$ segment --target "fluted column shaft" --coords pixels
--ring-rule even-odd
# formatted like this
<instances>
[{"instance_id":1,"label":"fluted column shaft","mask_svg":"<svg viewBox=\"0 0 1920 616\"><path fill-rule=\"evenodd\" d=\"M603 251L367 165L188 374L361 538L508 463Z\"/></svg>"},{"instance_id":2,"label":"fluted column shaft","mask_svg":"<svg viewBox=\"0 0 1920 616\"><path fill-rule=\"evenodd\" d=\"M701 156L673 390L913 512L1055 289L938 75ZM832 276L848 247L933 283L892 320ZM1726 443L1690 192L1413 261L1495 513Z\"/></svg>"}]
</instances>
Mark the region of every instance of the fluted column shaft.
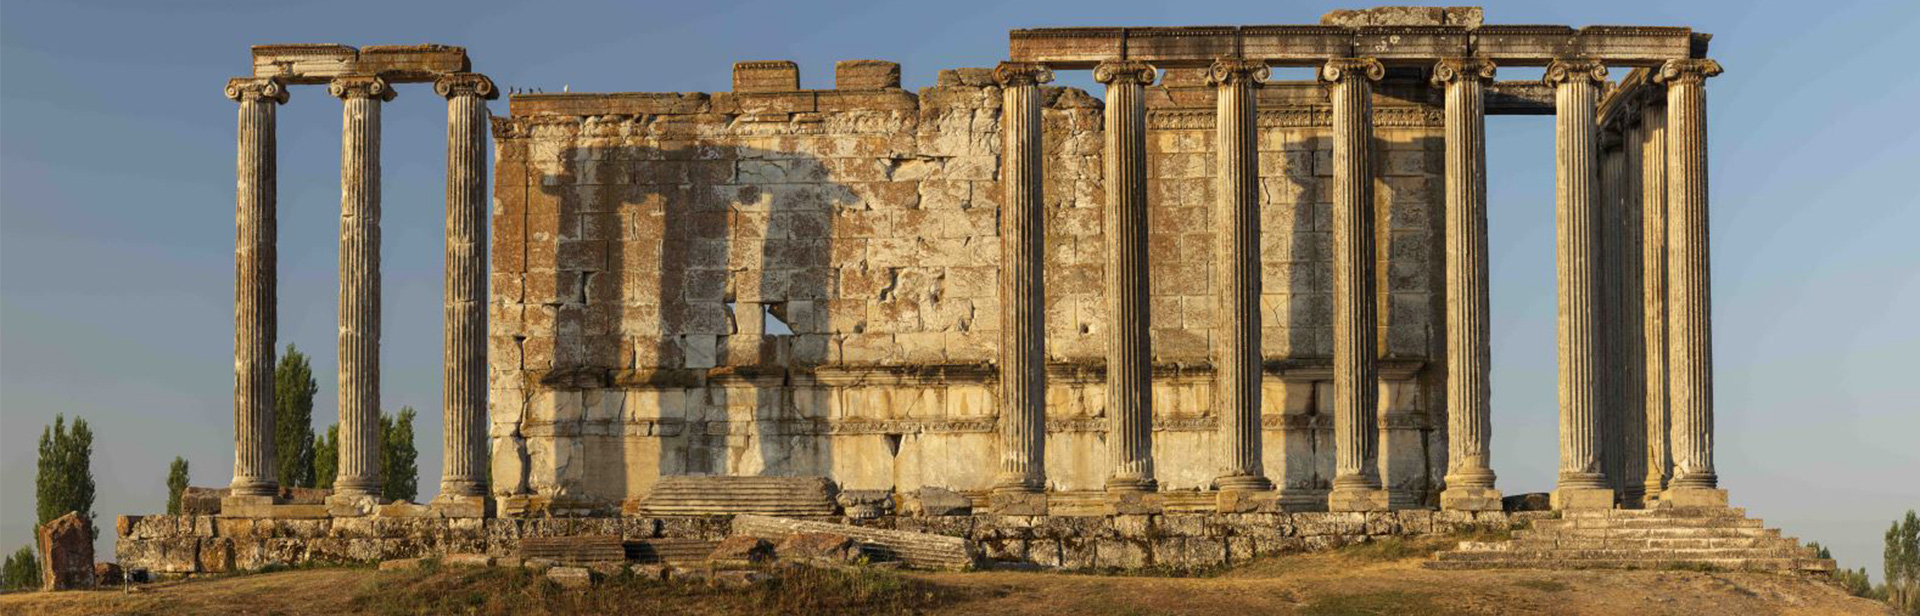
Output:
<instances>
[{"instance_id":1,"label":"fluted column shaft","mask_svg":"<svg viewBox=\"0 0 1920 616\"><path fill-rule=\"evenodd\" d=\"M1446 60L1435 66L1434 81L1445 88L1445 240L1447 366L1448 468L1445 480L1448 488L1493 488L1496 477L1490 466L1491 413L1488 242L1487 234L1484 88L1496 71L1491 61L1470 60Z\"/></svg>"},{"instance_id":2,"label":"fluted column shaft","mask_svg":"<svg viewBox=\"0 0 1920 616\"><path fill-rule=\"evenodd\" d=\"M1709 59L1669 60L1656 75L1656 80L1667 85L1668 203L1668 287L1669 377L1674 473L1670 486L1676 488L1715 488L1718 482L1713 463L1713 430L1708 230L1708 194L1704 79L1721 73L1720 65Z\"/></svg>"},{"instance_id":3,"label":"fluted column shaft","mask_svg":"<svg viewBox=\"0 0 1920 616\"><path fill-rule=\"evenodd\" d=\"M1144 86L1152 83L1156 73L1152 67L1138 62L1108 62L1095 67L1095 80L1106 84L1105 127L1105 184L1108 202L1105 219L1108 246L1107 279L1110 324L1107 355L1107 403L1111 473L1105 487L1111 492L1154 491L1157 487L1152 456L1151 366L1147 252L1148 246L1146 183Z\"/></svg>"},{"instance_id":4,"label":"fluted column shaft","mask_svg":"<svg viewBox=\"0 0 1920 616\"><path fill-rule=\"evenodd\" d=\"M454 496L485 496L486 470L484 455L487 447L487 377L486 148L488 110L485 101L497 97L493 84L484 76L468 73L445 76L434 83L436 92L448 99L443 358L443 474L440 494Z\"/></svg>"},{"instance_id":5,"label":"fluted column shaft","mask_svg":"<svg viewBox=\"0 0 1920 616\"><path fill-rule=\"evenodd\" d=\"M1215 482L1220 489L1267 490L1274 486L1265 476L1262 458L1261 394L1262 390L1260 224L1255 90L1269 71L1263 62L1222 59L1212 65L1207 79L1216 89L1216 198L1224 224L1216 226L1219 316L1226 339L1215 346L1220 357L1214 362L1219 391L1221 439L1225 446L1222 476Z\"/></svg>"},{"instance_id":6,"label":"fluted column shaft","mask_svg":"<svg viewBox=\"0 0 1920 616\"><path fill-rule=\"evenodd\" d=\"M1597 190L1597 126L1595 122L1596 88L1606 78L1605 66L1589 61L1556 61L1548 67L1546 81L1556 89L1556 224L1558 368L1561 456L1558 485L1562 488L1608 488L1601 464L1600 386L1600 324Z\"/></svg>"},{"instance_id":7,"label":"fluted column shaft","mask_svg":"<svg viewBox=\"0 0 1920 616\"><path fill-rule=\"evenodd\" d=\"M1643 335L1646 316L1644 301L1642 196L1641 175L1645 128L1639 120L1638 104L1629 102L1622 119L1622 168L1620 172L1620 205L1617 223L1621 231L1620 264L1621 293L1617 305L1620 312L1619 329L1611 334L1622 363L1617 368L1621 379L1619 388L1623 452L1622 474L1615 482L1621 486L1624 502L1642 504L1645 495L1644 480L1647 468L1646 437L1646 349Z\"/></svg>"},{"instance_id":8,"label":"fluted column shaft","mask_svg":"<svg viewBox=\"0 0 1920 616\"><path fill-rule=\"evenodd\" d=\"M239 78L228 81L225 95L239 103L238 130L235 265L234 415L235 461L231 489L234 496L271 496L278 493L275 433L274 371L275 367L277 279L276 217L277 179L276 109L287 100L287 92L282 83L270 78Z\"/></svg>"},{"instance_id":9,"label":"fluted column shaft","mask_svg":"<svg viewBox=\"0 0 1920 616\"><path fill-rule=\"evenodd\" d=\"M1665 488L1671 468L1668 440L1668 413L1666 313L1667 298L1666 149L1666 109L1663 100L1650 100L1641 109L1641 151L1640 155L1642 290L1643 317L1642 326L1644 393L1646 464L1644 483L1644 494L1657 494Z\"/></svg>"},{"instance_id":10,"label":"fluted column shaft","mask_svg":"<svg viewBox=\"0 0 1920 616\"><path fill-rule=\"evenodd\" d=\"M1370 155L1371 137L1371 83L1384 76L1384 66L1372 59L1331 59L1322 69L1321 78L1331 84L1332 119L1333 319L1334 349L1335 493L1345 490L1379 490L1381 483L1377 460L1377 412L1378 398L1374 220Z\"/></svg>"},{"instance_id":11,"label":"fluted column shaft","mask_svg":"<svg viewBox=\"0 0 1920 616\"><path fill-rule=\"evenodd\" d=\"M1043 492L1046 487L1045 458L1045 369L1044 212L1044 164L1040 84L1051 80L1051 72L1038 64L1002 63L994 73L1002 88L1002 191L1000 292L1002 317L1000 368L1001 450L1000 466L994 489L1001 492Z\"/></svg>"},{"instance_id":12,"label":"fluted column shaft","mask_svg":"<svg viewBox=\"0 0 1920 616\"><path fill-rule=\"evenodd\" d=\"M330 83L330 92L343 100L343 136L341 160L342 196L341 207L338 358L339 418L340 439L338 476L334 490L341 495L378 495L382 484L379 425L380 257L380 103L392 99L392 88L378 77L343 77Z\"/></svg>"},{"instance_id":13,"label":"fluted column shaft","mask_svg":"<svg viewBox=\"0 0 1920 616\"><path fill-rule=\"evenodd\" d=\"M1621 147L1622 134L1615 128L1601 128L1599 134L1599 183L1597 187L1598 200L1595 209L1598 215L1600 300L1601 304L1598 343L1600 354L1597 378L1599 382L1599 408L1602 439L1601 458L1609 486L1617 492L1622 491L1627 483L1624 472L1623 370L1621 305L1623 298L1623 220L1620 215L1624 172L1624 153ZM1637 474L1632 483L1639 483Z\"/></svg>"}]
</instances>

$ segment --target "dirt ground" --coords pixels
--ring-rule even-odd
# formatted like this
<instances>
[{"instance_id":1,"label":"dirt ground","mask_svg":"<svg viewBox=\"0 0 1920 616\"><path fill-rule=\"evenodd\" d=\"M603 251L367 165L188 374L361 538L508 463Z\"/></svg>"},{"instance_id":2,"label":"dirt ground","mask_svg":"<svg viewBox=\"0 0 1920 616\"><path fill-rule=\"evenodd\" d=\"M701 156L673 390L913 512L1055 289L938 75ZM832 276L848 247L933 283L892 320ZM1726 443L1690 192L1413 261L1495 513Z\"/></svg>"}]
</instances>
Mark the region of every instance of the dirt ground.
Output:
<instances>
[{"instance_id":1,"label":"dirt ground","mask_svg":"<svg viewBox=\"0 0 1920 616\"><path fill-rule=\"evenodd\" d=\"M0 614L68 615L103 614L589 613L688 614L774 613L1122 615L1175 614L1677 614L1752 616L1768 614L1892 614L1883 604L1848 596L1830 583L1796 575L1686 571L1431 571L1418 566L1424 556L1398 558L1336 552L1265 559L1202 577L1165 577L1004 571L841 575L828 583L765 582L747 591L652 583L607 583L585 593L560 590L531 575L451 569L416 572L381 572L366 568L301 570L150 585L131 592L120 590L0 595ZM795 594L810 597L797 603L787 599Z\"/></svg>"}]
</instances>

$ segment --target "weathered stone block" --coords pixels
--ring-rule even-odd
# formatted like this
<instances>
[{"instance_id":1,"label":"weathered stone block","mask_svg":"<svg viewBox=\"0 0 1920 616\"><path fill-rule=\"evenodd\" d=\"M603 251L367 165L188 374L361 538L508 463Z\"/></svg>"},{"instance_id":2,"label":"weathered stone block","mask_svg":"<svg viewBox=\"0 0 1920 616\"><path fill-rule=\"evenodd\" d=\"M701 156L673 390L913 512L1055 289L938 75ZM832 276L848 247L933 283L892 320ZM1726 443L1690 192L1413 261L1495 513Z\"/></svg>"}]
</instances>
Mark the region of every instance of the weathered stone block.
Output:
<instances>
[{"instance_id":1,"label":"weathered stone block","mask_svg":"<svg viewBox=\"0 0 1920 616\"><path fill-rule=\"evenodd\" d=\"M1048 495L1043 492L1024 492L1002 491L989 494L990 510L997 515L1008 516L1043 516L1048 514ZM969 500L968 508L972 507Z\"/></svg>"},{"instance_id":2,"label":"weathered stone block","mask_svg":"<svg viewBox=\"0 0 1920 616\"><path fill-rule=\"evenodd\" d=\"M1441 509L1451 511L1500 511L1503 506L1503 497L1498 490L1490 488L1450 487L1441 492Z\"/></svg>"},{"instance_id":3,"label":"weathered stone block","mask_svg":"<svg viewBox=\"0 0 1920 616\"><path fill-rule=\"evenodd\" d=\"M1609 509L1614 506L1614 492L1607 488L1561 488L1554 491L1552 495L1552 505L1554 510Z\"/></svg>"},{"instance_id":4,"label":"weathered stone block","mask_svg":"<svg viewBox=\"0 0 1920 616\"><path fill-rule=\"evenodd\" d=\"M752 92L790 92L799 90L799 79L797 63L789 61L751 61L735 63L733 71L733 91L745 93Z\"/></svg>"},{"instance_id":5,"label":"weathered stone block","mask_svg":"<svg viewBox=\"0 0 1920 616\"><path fill-rule=\"evenodd\" d=\"M1335 512L1349 512L1382 511L1389 509L1390 493L1386 490L1346 489L1336 488L1329 493L1328 500L1328 510Z\"/></svg>"},{"instance_id":6,"label":"weathered stone block","mask_svg":"<svg viewBox=\"0 0 1920 616\"><path fill-rule=\"evenodd\" d=\"M835 63L835 88L842 90L870 90L892 88L899 88L901 76L899 63L876 60L846 60Z\"/></svg>"},{"instance_id":7,"label":"weathered stone block","mask_svg":"<svg viewBox=\"0 0 1920 616\"><path fill-rule=\"evenodd\" d=\"M70 512L38 527L36 533L40 563L41 590L48 591L92 588L95 584L94 567L93 536L87 520L75 512Z\"/></svg>"},{"instance_id":8,"label":"weathered stone block","mask_svg":"<svg viewBox=\"0 0 1920 616\"><path fill-rule=\"evenodd\" d=\"M1660 508L1724 508L1729 506L1728 493L1726 489L1696 488L1670 488L1661 494Z\"/></svg>"},{"instance_id":9,"label":"weathered stone block","mask_svg":"<svg viewBox=\"0 0 1920 616\"><path fill-rule=\"evenodd\" d=\"M220 499L219 514L226 517L249 518L272 518L272 508L274 504L274 496L254 496L240 495L238 496L226 496Z\"/></svg>"}]
</instances>

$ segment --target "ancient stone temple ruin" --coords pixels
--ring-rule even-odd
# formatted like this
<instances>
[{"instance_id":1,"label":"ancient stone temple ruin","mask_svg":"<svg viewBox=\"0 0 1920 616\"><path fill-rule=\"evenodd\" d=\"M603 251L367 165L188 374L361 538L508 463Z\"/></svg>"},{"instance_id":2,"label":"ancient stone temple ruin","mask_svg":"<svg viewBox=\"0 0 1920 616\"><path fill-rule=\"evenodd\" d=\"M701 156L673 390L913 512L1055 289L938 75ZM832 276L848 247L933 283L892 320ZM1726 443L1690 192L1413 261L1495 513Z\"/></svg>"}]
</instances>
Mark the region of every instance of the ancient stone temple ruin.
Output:
<instances>
[{"instance_id":1,"label":"ancient stone temple ruin","mask_svg":"<svg viewBox=\"0 0 1920 616\"><path fill-rule=\"evenodd\" d=\"M515 94L503 116L487 115L495 88L457 47L261 46L226 93L240 103L234 485L207 531L173 516L122 521L122 558L177 561L195 539L198 571L307 558L381 558L395 551L508 551L519 538L603 531L638 540L720 534L731 513L806 516L973 538L994 558L1070 567L1221 560L1387 534L1435 533L1528 520L1504 509L1491 464L1485 115L1532 114L1556 117L1556 245L1557 283L1561 457L1553 508L1577 511L1716 511L1747 524L1717 487L1712 448L1704 82L1722 69L1706 55L1709 36L1683 27L1487 25L1477 8L1335 11L1319 25L1015 29L998 67L941 70L933 87L903 90L899 64L865 59L838 63L832 89L801 90L794 62L737 62L729 92ZM379 503L374 421L379 403L379 108L405 82L429 82L449 103L446 256L445 477L432 504ZM325 84L343 103L340 352L341 475L326 502L289 503L273 480L275 108L297 84ZM1090 71L1104 95L1046 85L1060 71ZM1498 67L1544 67L1545 80L1501 81ZM1270 67L1311 67L1313 80L1269 80ZM484 162L488 128L495 152L489 212ZM388 518L433 530L397 539Z\"/></svg>"}]
</instances>

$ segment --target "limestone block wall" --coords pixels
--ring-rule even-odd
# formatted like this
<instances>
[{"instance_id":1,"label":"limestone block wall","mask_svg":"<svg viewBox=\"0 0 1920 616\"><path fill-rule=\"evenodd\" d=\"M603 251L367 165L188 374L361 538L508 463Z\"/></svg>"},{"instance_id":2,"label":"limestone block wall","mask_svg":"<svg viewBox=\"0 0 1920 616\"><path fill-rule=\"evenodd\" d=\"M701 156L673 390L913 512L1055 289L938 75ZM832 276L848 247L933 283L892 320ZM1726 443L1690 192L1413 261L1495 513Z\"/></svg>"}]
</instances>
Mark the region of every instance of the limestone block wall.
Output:
<instances>
[{"instance_id":1,"label":"limestone block wall","mask_svg":"<svg viewBox=\"0 0 1920 616\"><path fill-rule=\"evenodd\" d=\"M490 392L492 491L608 504L644 496L658 476L682 474L827 475L849 489L986 488L994 475L998 322L999 93L986 69L943 70L937 85L912 93L898 88L897 66L870 62L844 65L836 90L799 90L789 63L742 63L734 92L518 95L494 125L497 160L492 236ZM1261 92L1260 132L1267 473L1279 484L1323 488L1331 478L1330 138L1326 95L1316 83L1283 83ZM1164 489L1204 489L1219 470L1210 350L1217 321L1214 268L1213 94L1192 72L1170 71L1149 93L1149 187L1156 463ZM1383 375L1382 467L1387 483L1404 505L1431 502L1445 467L1439 237L1441 134L1438 100L1418 78L1389 76L1376 101ZM1078 89L1045 87L1047 348L1050 361L1047 472L1053 490L1097 490L1106 474L1103 367L1105 325L1101 102Z\"/></svg>"}]
</instances>

